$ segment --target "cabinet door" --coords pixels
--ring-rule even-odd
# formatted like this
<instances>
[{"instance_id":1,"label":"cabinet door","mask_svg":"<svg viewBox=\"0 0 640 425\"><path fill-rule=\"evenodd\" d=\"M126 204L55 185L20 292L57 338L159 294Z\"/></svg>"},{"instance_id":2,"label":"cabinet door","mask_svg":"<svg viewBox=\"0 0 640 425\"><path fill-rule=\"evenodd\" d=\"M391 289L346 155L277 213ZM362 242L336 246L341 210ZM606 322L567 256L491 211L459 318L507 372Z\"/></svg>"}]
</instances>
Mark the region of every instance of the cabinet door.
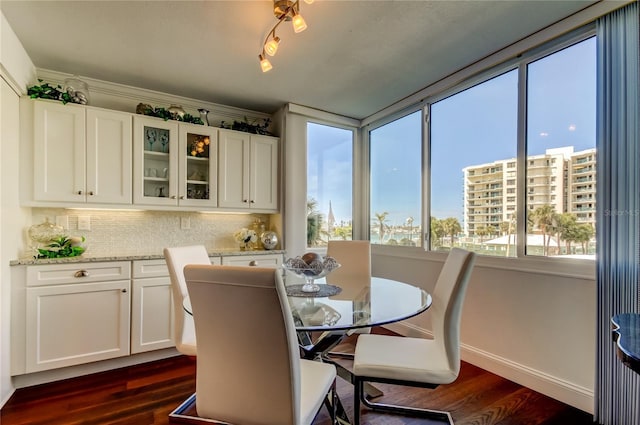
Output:
<instances>
[{"instance_id":1,"label":"cabinet door","mask_svg":"<svg viewBox=\"0 0 640 425\"><path fill-rule=\"evenodd\" d=\"M240 208L244 209L249 208L249 170L250 134L233 131L219 130L219 170L218 203L218 207Z\"/></svg>"},{"instance_id":2,"label":"cabinet door","mask_svg":"<svg viewBox=\"0 0 640 425\"><path fill-rule=\"evenodd\" d=\"M33 287L26 288L26 349L27 353L26 366L27 373L74 365L128 355L129 351L129 317L130 311L129 280L119 281Z\"/></svg>"},{"instance_id":3,"label":"cabinet door","mask_svg":"<svg viewBox=\"0 0 640 425\"><path fill-rule=\"evenodd\" d=\"M179 186L178 191L179 205L213 207L217 207L217 195L218 177L217 173L218 149L218 133L216 128L200 125L179 124L179 157L178 178Z\"/></svg>"},{"instance_id":4,"label":"cabinet door","mask_svg":"<svg viewBox=\"0 0 640 425\"><path fill-rule=\"evenodd\" d=\"M152 205L177 205L178 193L178 123L151 117L134 116L134 184L133 195L135 204Z\"/></svg>"},{"instance_id":5,"label":"cabinet door","mask_svg":"<svg viewBox=\"0 0 640 425\"><path fill-rule=\"evenodd\" d=\"M173 339L173 313L170 277L157 277L159 278L133 279L131 338L131 353L133 354L175 346Z\"/></svg>"},{"instance_id":6,"label":"cabinet door","mask_svg":"<svg viewBox=\"0 0 640 425\"><path fill-rule=\"evenodd\" d=\"M132 200L132 118L131 114L89 108L86 112L87 133L86 146L87 179L86 190L87 202L94 203L117 204L131 204Z\"/></svg>"},{"instance_id":7,"label":"cabinet door","mask_svg":"<svg viewBox=\"0 0 640 425\"><path fill-rule=\"evenodd\" d=\"M84 202L86 185L85 156L85 108L76 105L39 101L34 103L34 201L55 201Z\"/></svg>"},{"instance_id":8,"label":"cabinet door","mask_svg":"<svg viewBox=\"0 0 640 425\"><path fill-rule=\"evenodd\" d=\"M278 139L265 136L258 136L252 135L250 147L250 208L278 210Z\"/></svg>"}]
</instances>

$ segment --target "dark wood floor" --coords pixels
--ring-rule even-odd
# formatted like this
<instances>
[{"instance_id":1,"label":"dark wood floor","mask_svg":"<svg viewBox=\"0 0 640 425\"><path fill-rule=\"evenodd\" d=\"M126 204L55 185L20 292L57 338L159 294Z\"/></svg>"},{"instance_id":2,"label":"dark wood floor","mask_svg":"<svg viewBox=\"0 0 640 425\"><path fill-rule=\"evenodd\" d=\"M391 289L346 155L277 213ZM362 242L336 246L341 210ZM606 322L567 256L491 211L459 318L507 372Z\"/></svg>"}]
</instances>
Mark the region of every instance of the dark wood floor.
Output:
<instances>
[{"instance_id":1,"label":"dark wood floor","mask_svg":"<svg viewBox=\"0 0 640 425\"><path fill-rule=\"evenodd\" d=\"M54 425L93 424L126 425L168 424L168 413L195 391L195 360L182 356L174 358L58 382L17 390L0 412L0 424L5 425ZM432 390L379 385L386 394L376 401L401 402L418 406L450 411L457 425L593 425L592 415L571 407L469 364L463 362L459 378L452 384ZM363 423L374 425L392 425L425 424L424 420L414 418L367 412L363 410ZM352 386L338 378L338 392L348 413L352 413ZM324 407L314 422L314 425L331 425ZM348 349L349 341L342 347Z\"/></svg>"}]
</instances>

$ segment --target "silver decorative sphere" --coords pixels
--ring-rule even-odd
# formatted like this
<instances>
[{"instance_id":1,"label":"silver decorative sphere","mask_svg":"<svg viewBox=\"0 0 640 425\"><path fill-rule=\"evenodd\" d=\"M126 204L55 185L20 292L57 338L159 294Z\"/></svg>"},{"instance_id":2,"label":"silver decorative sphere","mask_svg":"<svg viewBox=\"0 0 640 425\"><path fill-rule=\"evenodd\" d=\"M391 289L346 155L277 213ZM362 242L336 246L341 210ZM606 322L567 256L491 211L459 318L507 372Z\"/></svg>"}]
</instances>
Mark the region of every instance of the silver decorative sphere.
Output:
<instances>
[{"instance_id":1,"label":"silver decorative sphere","mask_svg":"<svg viewBox=\"0 0 640 425\"><path fill-rule=\"evenodd\" d=\"M274 249L277 246L278 242L278 237L276 233L272 231L267 231L261 234L261 241L265 249L268 250Z\"/></svg>"}]
</instances>

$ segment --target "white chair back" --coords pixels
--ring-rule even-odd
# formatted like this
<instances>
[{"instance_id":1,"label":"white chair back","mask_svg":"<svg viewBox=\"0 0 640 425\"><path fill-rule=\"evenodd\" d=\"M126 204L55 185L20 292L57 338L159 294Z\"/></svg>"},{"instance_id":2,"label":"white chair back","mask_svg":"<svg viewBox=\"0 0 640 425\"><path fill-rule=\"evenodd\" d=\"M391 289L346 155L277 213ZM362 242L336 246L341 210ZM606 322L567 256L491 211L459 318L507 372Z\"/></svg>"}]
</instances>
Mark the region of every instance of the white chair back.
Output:
<instances>
[{"instance_id":1,"label":"white chair back","mask_svg":"<svg viewBox=\"0 0 640 425\"><path fill-rule=\"evenodd\" d=\"M193 246L173 247L164 249L164 256L168 267L170 278L173 298L174 318L174 338L177 350L183 354L193 356L197 355L195 331L192 316L184 311L183 306L183 300L188 294L183 271L186 264L211 264L206 248L202 245L197 245Z\"/></svg>"},{"instance_id":2,"label":"white chair back","mask_svg":"<svg viewBox=\"0 0 640 425\"><path fill-rule=\"evenodd\" d=\"M475 259L475 254L471 252L454 247L449 253L436 283L433 295L433 302L430 308L430 313L432 320L434 339L441 346L441 350L445 353L451 367L457 377L460 367L460 345L459 341L461 314L466 290Z\"/></svg>"},{"instance_id":3,"label":"white chair back","mask_svg":"<svg viewBox=\"0 0 640 425\"><path fill-rule=\"evenodd\" d=\"M196 390L196 408L199 416L236 424L287 425L300 423L300 362L295 327L282 280L277 270L267 268L249 267L187 265L185 269L185 276L192 306L198 343Z\"/></svg>"},{"instance_id":4,"label":"white chair back","mask_svg":"<svg viewBox=\"0 0 640 425\"><path fill-rule=\"evenodd\" d=\"M348 299L353 299L355 295L361 291L365 286L370 285L371 269L371 250L369 241L353 240L333 240L328 242L326 255L334 258L341 266L329 274L326 278L327 283L336 284L342 288L342 293L335 297L337 299L343 298Z\"/></svg>"}]
</instances>

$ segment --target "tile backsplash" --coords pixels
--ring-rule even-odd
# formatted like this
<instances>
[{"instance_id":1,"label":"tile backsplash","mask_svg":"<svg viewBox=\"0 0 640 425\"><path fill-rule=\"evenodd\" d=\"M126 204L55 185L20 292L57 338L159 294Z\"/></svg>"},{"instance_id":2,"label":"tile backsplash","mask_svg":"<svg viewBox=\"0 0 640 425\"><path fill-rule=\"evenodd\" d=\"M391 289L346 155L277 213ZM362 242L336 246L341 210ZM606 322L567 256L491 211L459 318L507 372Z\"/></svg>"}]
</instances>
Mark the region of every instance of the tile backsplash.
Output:
<instances>
[{"instance_id":1,"label":"tile backsplash","mask_svg":"<svg viewBox=\"0 0 640 425\"><path fill-rule=\"evenodd\" d=\"M68 217L69 228L65 233L70 236L85 236L87 250L85 255L93 257L121 255L161 255L163 248L170 246L178 246L194 244L202 244L210 251L238 248L238 244L233 237L233 233L242 227L249 227L259 218L265 225L266 230L270 229L269 214L215 214L192 212L136 211L88 210L53 208L32 208L32 224L43 223L47 217L51 223L56 223L56 217ZM88 217L90 230L78 230L79 221L84 221Z\"/></svg>"}]
</instances>

